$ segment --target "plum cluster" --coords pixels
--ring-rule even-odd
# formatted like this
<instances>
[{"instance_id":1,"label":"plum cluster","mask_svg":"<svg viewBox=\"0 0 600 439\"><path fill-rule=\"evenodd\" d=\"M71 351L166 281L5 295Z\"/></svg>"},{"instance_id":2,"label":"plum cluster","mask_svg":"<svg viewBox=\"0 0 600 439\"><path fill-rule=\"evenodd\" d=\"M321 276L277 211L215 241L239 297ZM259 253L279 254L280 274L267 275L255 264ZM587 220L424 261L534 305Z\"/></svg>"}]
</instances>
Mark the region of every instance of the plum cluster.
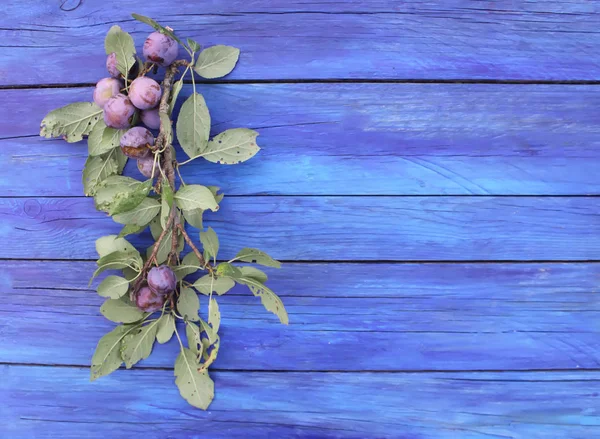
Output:
<instances>
[{"instance_id":1,"label":"plum cluster","mask_svg":"<svg viewBox=\"0 0 600 439\"><path fill-rule=\"evenodd\" d=\"M152 268L148 273L146 285L141 287L137 294L136 300L136 304L139 309L145 312L154 312L162 309L168 297L172 294L176 287L177 283L176 277L172 269L167 264Z\"/></svg>"},{"instance_id":2,"label":"plum cluster","mask_svg":"<svg viewBox=\"0 0 600 439\"><path fill-rule=\"evenodd\" d=\"M93 101L104 110L104 123L111 128L128 130L121 138L120 143L123 153L129 157L137 160L138 168L144 176L151 177L154 165L151 150L154 143L154 136L147 128L157 131L160 127L159 105L162 94L161 85L153 79L142 75L132 80L123 77L117 66L117 57L114 52L107 56L106 67L110 77L104 78L97 83L93 93ZM168 36L158 32L153 32L148 37L143 46L143 54L147 61L162 67L168 67L178 56L178 43ZM148 128L135 126L139 120ZM124 80L130 82L128 87L124 87Z\"/></svg>"}]
</instances>

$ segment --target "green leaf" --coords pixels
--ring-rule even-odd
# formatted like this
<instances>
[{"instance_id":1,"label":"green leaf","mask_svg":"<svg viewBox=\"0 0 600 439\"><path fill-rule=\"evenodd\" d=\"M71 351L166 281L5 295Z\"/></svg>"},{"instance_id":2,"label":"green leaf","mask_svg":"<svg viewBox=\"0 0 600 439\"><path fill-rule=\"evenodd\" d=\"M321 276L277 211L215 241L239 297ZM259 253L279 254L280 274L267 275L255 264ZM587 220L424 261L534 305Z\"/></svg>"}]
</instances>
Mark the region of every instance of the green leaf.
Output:
<instances>
[{"instance_id":1,"label":"green leaf","mask_svg":"<svg viewBox=\"0 0 600 439\"><path fill-rule=\"evenodd\" d=\"M126 294L129 288L129 281L122 277L114 275L110 275L105 278L100 284L97 289L98 294L103 297L114 299L118 299Z\"/></svg>"},{"instance_id":2,"label":"green leaf","mask_svg":"<svg viewBox=\"0 0 600 439\"><path fill-rule=\"evenodd\" d=\"M117 64L117 68L124 77L127 77L130 70L136 61L135 57L136 53L135 45L133 39L130 34L124 31L118 25L113 25L109 30L105 39L105 52L108 55L114 52L116 54Z\"/></svg>"},{"instance_id":3,"label":"green leaf","mask_svg":"<svg viewBox=\"0 0 600 439\"><path fill-rule=\"evenodd\" d=\"M156 216L150 223L150 229L152 236L155 242L158 239L163 230L163 229L160 223L160 217Z\"/></svg>"},{"instance_id":4,"label":"green leaf","mask_svg":"<svg viewBox=\"0 0 600 439\"><path fill-rule=\"evenodd\" d=\"M215 332L218 332L220 325L221 318L218 304L215 298L211 298L210 305L209 323L212 327Z\"/></svg>"},{"instance_id":5,"label":"green leaf","mask_svg":"<svg viewBox=\"0 0 600 439\"><path fill-rule=\"evenodd\" d=\"M117 173L121 175L123 171L126 164L128 160L128 157L124 155L124 154L119 147L115 149L110 152L113 153L116 159L118 166Z\"/></svg>"},{"instance_id":6,"label":"green leaf","mask_svg":"<svg viewBox=\"0 0 600 439\"><path fill-rule=\"evenodd\" d=\"M108 235L97 239L95 243L96 250L100 258L101 258L110 254L118 251L127 252L138 252L126 239L120 238L116 235Z\"/></svg>"},{"instance_id":7,"label":"green leaf","mask_svg":"<svg viewBox=\"0 0 600 439\"><path fill-rule=\"evenodd\" d=\"M242 273L240 269L227 262L223 262L217 266L216 271L218 276L227 276L236 279L242 277Z\"/></svg>"},{"instance_id":8,"label":"green leaf","mask_svg":"<svg viewBox=\"0 0 600 439\"><path fill-rule=\"evenodd\" d=\"M196 293L193 289L189 288L182 288L177 302L177 308L181 316L189 320L194 321L199 321L198 313L200 305L198 297Z\"/></svg>"},{"instance_id":9,"label":"green leaf","mask_svg":"<svg viewBox=\"0 0 600 439\"><path fill-rule=\"evenodd\" d=\"M90 378L91 381L111 373L119 368L122 363L120 352L120 348L121 340L128 331L133 328L124 326L118 326L102 337L98 343L92 358Z\"/></svg>"},{"instance_id":10,"label":"green leaf","mask_svg":"<svg viewBox=\"0 0 600 439\"><path fill-rule=\"evenodd\" d=\"M144 317L144 313L136 307L126 301L119 299L107 299L100 309L101 313L109 320L119 323L132 323L138 321Z\"/></svg>"},{"instance_id":11,"label":"green leaf","mask_svg":"<svg viewBox=\"0 0 600 439\"><path fill-rule=\"evenodd\" d=\"M133 186L129 186L122 184L107 185L98 189L94 199L97 209L107 212L111 215L115 215L132 210L138 206L146 197L152 188L152 180L148 180Z\"/></svg>"},{"instance_id":12,"label":"green leaf","mask_svg":"<svg viewBox=\"0 0 600 439\"><path fill-rule=\"evenodd\" d=\"M246 277L255 279L259 282L264 284L268 279L267 275L262 271L254 267L248 266L243 266L245 267L240 267L240 269L242 273L242 277Z\"/></svg>"},{"instance_id":13,"label":"green leaf","mask_svg":"<svg viewBox=\"0 0 600 439\"><path fill-rule=\"evenodd\" d=\"M157 215L161 208L161 205L153 198L145 197L141 203L131 210L113 216L113 220L118 223L128 225L134 225L140 227L148 225L153 218Z\"/></svg>"},{"instance_id":14,"label":"green leaf","mask_svg":"<svg viewBox=\"0 0 600 439\"><path fill-rule=\"evenodd\" d=\"M99 184L111 175L115 175L118 171L118 163L116 159L116 155L113 150L105 155L93 157L88 157L85 163L83 173L82 180L84 188L84 192L86 196L91 196L95 195Z\"/></svg>"},{"instance_id":15,"label":"green leaf","mask_svg":"<svg viewBox=\"0 0 600 439\"><path fill-rule=\"evenodd\" d=\"M262 303L266 310L271 312L278 316L281 322L286 325L289 324L289 318L281 299L270 289L260 282L253 278L243 277L235 280L247 286L255 296L260 297Z\"/></svg>"},{"instance_id":16,"label":"green leaf","mask_svg":"<svg viewBox=\"0 0 600 439\"><path fill-rule=\"evenodd\" d=\"M204 361L202 368L206 369L216 360L219 349L220 343L220 339L216 331L207 323L201 319L199 323L201 331L205 332L207 337L200 337L203 345L203 350L202 354Z\"/></svg>"},{"instance_id":17,"label":"green leaf","mask_svg":"<svg viewBox=\"0 0 600 439\"><path fill-rule=\"evenodd\" d=\"M234 68L239 58L240 50L232 46L220 45L215 45L204 50L200 53L194 66L194 71L204 78L211 79L223 77L231 72Z\"/></svg>"},{"instance_id":18,"label":"green leaf","mask_svg":"<svg viewBox=\"0 0 600 439\"><path fill-rule=\"evenodd\" d=\"M111 269L122 269L127 267L131 267L139 271L143 264L142 258L137 250L133 251L116 251L100 258L97 262L98 267L94 273L90 282L97 276L106 270Z\"/></svg>"},{"instance_id":19,"label":"green leaf","mask_svg":"<svg viewBox=\"0 0 600 439\"><path fill-rule=\"evenodd\" d=\"M203 344L201 338L201 333L200 329L196 324L192 322L186 321L186 336L189 348L194 354L196 359L196 362L199 363L203 350Z\"/></svg>"},{"instance_id":20,"label":"green leaf","mask_svg":"<svg viewBox=\"0 0 600 439\"><path fill-rule=\"evenodd\" d=\"M72 143L82 140L84 135L89 135L97 122L101 119L103 109L94 103L86 102L77 102L54 110L48 113L42 121L40 128L40 135L47 138L63 136L67 142Z\"/></svg>"},{"instance_id":21,"label":"green leaf","mask_svg":"<svg viewBox=\"0 0 600 439\"><path fill-rule=\"evenodd\" d=\"M217 277L212 280L212 290L219 295L223 295L228 291L235 286L235 282L231 278L227 277ZM192 286L205 295L209 295L211 291L211 275L207 274L196 281Z\"/></svg>"},{"instance_id":22,"label":"green leaf","mask_svg":"<svg viewBox=\"0 0 600 439\"><path fill-rule=\"evenodd\" d=\"M201 45L192 39L191 38L187 38L187 43L189 47L193 52L197 52L201 50Z\"/></svg>"},{"instance_id":23,"label":"green leaf","mask_svg":"<svg viewBox=\"0 0 600 439\"><path fill-rule=\"evenodd\" d=\"M214 383L206 371L199 372L194 353L190 349L183 348L175 361L174 373L176 377L176 385L178 386L181 396L192 406L206 410L214 398Z\"/></svg>"},{"instance_id":24,"label":"green leaf","mask_svg":"<svg viewBox=\"0 0 600 439\"><path fill-rule=\"evenodd\" d=\"M111 150L120 146L120 140L122 136L127 130L120 130L109 127L108 128L103 120L99 120L95 125L88 138L88 154L91 156L97 156L108 152Z\"/></svg>"},{"instance_id":25,"label":"green leaf","mask_svg":"<svg viewBox=\"0 0 600 439\"><path fill-rule=\"evenodd\" d=\"M143 231L146 227L148 225L144 226L140 226L133 224L129 224L124 226L121 230L118 235L120 237L124 237L133 234L138 234Z\"/></svg>"},{"instance_id":26,"label":"green leaf","mask_svg":"<svg viewBox=\"0 0 600 439\"><path fill-rule=\"evenodd\" d=\"M194 252L190 252L182 260L180 265L172 268L178 280L180 280L187 276L187 275L195 273L200 267L200 262L198 258Z\"/></svg>"},{"instance_id":27,"label":"green leaf","mask_svg":"<svg viewBox=\"0 0 600 439\"><path fill-rule=\"evenodd\" d=\"M219 241L217 235L211 227L208 227L207 232L200 232L200 240L203 246L205 253L205 258L208 259L212 258L216 264L216 260L219 248Z\"/></svg>"},{"instance_id":28,"label":"green leaf","mask_svg":"<svg viewBox=\"0 0 600 439\"><path fill-rule=\"evenodd\" d=\"M172 114L174 107L176 104L177 99L183 86L183 79L180 79L173 84L173 86L169 103L169 107L168 112L169 116Z\"/></svg>"},{"instance_id":29,"label":"green leaf","mask_svg":"<svg viewBox=\"0 0 600 439\"><path fill-rule=\"evenodd\" d=\"M159 319L136 330L134 330L123 338L121 348L121 356L125 363L127 369L130 369L133 365L142 360L147 358L150 354L156 337Z\"/></svg>"},{"instance_id":30,"label":"green leaf","mask_svg":"<svg viewBox=\"0 0 600 439\"><path fill-rule=\"evenodd\" d=\"M213 194L217 203L220 203L224 197L224 193L218 194L218 190L219 192L220 188L216 186L207 186L207 187Z\"/></svg>"},{"instance_id":31,"label":"green leaf","mask_svg":"<svg viewBox=\"0 0 600 439\"><path fill-rule=\"evenodd\" d=\"M209 209L213 211L217 211L219 207L212 192L207 187L199 185L187 185L180 188L175 195L175 201L180 209L185 210L202 209L204 210Z\"/></svg>"},{"instance_id":32,"label":"green leaf","mask_svg":"<svg viewBox=\"0 0 600 439\"><path fill-rule=\"evenodd\" d=\"M154 20L148 17L141 15L133 13L132 17L137 20L151 26L156 30L172 38L176 41L183 46L183 44L179 38L175 36L173 32L166 28L162 26Z\"/></svg>"},{"instance_id":33,"label":"green leaf","mask_svg":"<svg viewBox=\"0 0 600 439\"><path fill-rule=\"evenodd\" d=\"M260 149L256 142L257 132L253 130L244 128L237 128L224 131L213 138L201 156L210 162L231 165L243 162L253 157Z\"/></svg>"},{"instance_id":34,"label":"green leaf","mask_svg":"<svg viewBox=\"0 0 600 439\"><path fill-rule=\"evenodd\" d=\"M173 231L171 230L166 233L166 234L159 246L156 256L157 263L161 264L167 261L169 253L170 253L172 244L172 235ZM185 244L182 236L178 235L177 251L180 252L183 250ZM146 253L148 258L149 258L153 250L154 244L148 248Z\"/></svg>"},{"instance_id":35,"label":"green leaf","mask_svg":"<svg viewBox=\"0 0 600 439\"><path fill-rule=\"evenodd\" d=\"M208 143L210 131L211 118L203 96L197 93L193 93L183 104L180 110L176 126L177 137L182 148L187 155L191 158L195 157L204 151Z\"/></svg>"},{"instance_id":36,"label":"green leaf","mask_svg":"<svg viewBox=\"0 0 600 439\"><path fill-rule=\"evenodd\" d=\"M163 314L158 321L158 326L156 336L156 340L161 344L167 343L171 339L173 335L175 330L175 326L174 317L170 314Z\"/></svg>"},{"instance_id":37,"label":"green leaf","mask_svg":"<svg viewBox=\"0 0 600 439\"><path fill-rule=\"evenodd\" d=\"M192 209L190 210L183 210L183 214L187 222L194 227L199 229L203 229L203 215L204 209Z\"/></svg>"},{"instance_id":38,"label":"green leaf","mask_svg":"<svg viewBox=\"0 0 600 439\"><path fill-rule=\"evenodd\" d=\"M238 260L246 262L255 263L265 266L277 268L281 268L281 263L270 256L266 253L255 248L244 248L238 252L238 254L232 260Z\"/></svg>"}]
</instances>

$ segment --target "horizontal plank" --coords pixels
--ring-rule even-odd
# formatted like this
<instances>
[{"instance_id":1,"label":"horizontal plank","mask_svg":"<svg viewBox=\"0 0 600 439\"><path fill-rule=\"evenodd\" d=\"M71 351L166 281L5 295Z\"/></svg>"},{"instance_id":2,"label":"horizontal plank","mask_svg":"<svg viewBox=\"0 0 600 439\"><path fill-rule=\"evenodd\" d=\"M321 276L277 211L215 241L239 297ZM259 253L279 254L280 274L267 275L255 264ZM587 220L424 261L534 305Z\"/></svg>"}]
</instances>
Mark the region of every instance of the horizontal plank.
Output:
<instances>
[{"instance_id":1,"label":"horizontal plank","mask_svg":"<svg viewBox=\"0 0 600 439\"><path fill-rule=\"evenodd\" d=\"M588 108L600 105L600 89L592 86L489 85L475 84L265 84L261 85L209 85L200 87L211 110L214 134L228 128L243 126L260 131L259 143L263 148L256 158L237 166L219 166L199 159L182 168L186 181L220 185L228 194L346 194L350 195L397 194L519 194L546 195L599 194L600 180L596 165L600 159L600 139L597 135L597 118ZM0 196L69 196L82 195L81 174L87 151L86 143L68 144L60 140L45 140L37 137L37 126L45 113L62 105L91 98L91 88L0 91L4 107L13 117L0 120L0 130L4 138L0 143L5 169L11 169L0 178ZM139 176L132 162L127 172ZM36 168L36 178L31 178L31 166ZM184 89L182 96L190 94L191 86ZM180 150L180 160L186 159Z\"/></svg>"},{"instance_id":2,"label":"horizontal plank","mask_svg":"<svg viewBox=\"0 0 600 439\"><path fill-rule=\"evenodd\" d=\"M225 198L218 212L206 214L205 223L216 229L221 241L220 258L231 259L243 246L259 247L280 260L313 261L358 260L397 261L558 260L596 260L600 254L600 204L595 197L343 197L300 197L259 196ZM94 243L99 236L119 233L121 226L96 209L91 198L0 198L0 239L6 244L0 248L0 258L51 259L96 259ZM153 244L147 229L130 240L141 249ZM196 237L197 228L190 231Z\"/></svg>"},{"instance_id":3,"label":"horizontal plank","mask_svg":"<svg viewBox=\"0 0 600 439\"><path fill-rule=\"evenodd\" d=\"M281 326L246 289L239 287L218 300L222 316L222 347L215 367L227 370L371 370L390 371L413 370L558 369L597 368L600 363L600 298L597 280L600 276L600 264L286 264L282 270L269 270L269 285L282 296L290 317L290 327ZM87 262L43 262L5 261L0 263L0 293L4 299L0 304L0 362L88 365L98 339L115 325L100 316L99 307L103 300L86 285L95 264ZM169 344L155 347L155 353L142 365L170 367L178 349L178 343L173 339ZM202 314L206 314L207 301L201 297ZM54 334L50 341L39 334Z\"/></svg>"},{"instance_id":4,"label":"horizontal plank","mask_svg":"<svg viewBox=\"0 0 600 439\"><path fill-rule=\"evenodd\" d=\"M150 438L179 437L246 438L283 437L306 438L397 438L400 432L403 437L447 439L518 438L555 438L586 439L600 435L600 417L598 413L598 393L594 390L600 377L599 372L527 373L437 373L433 374L307 373L214 373L216 397L207 413L191 408L178 394L171 370L120 371L112 376L89 384L87 369L1 366L0 394L3 400L3 409L0 413L0 434L11 439L48 438L116 438L138 436Z\"/></svg>"},{"instance_id":5,"label":"horizontal plank","mask_svg":"<svg viewBox=\"0 0 600 439\"><path fill-rule=\"evenodd\" d=\"M139 49L150 29L146 25L132 21L130 13L137 10L151 16L172 27L183 37L192 37L203 45L228 44L242 48L240 66L227 78L248 80L295 79L495 79L518 80L599 80L600 66L596 57L596 49L600 44L598 10L593 4L555 1L541 1L513 8L471 0L462 0L443 6L436 2L309 2L290 2L279 0L217 2L189 1L178 5L176 10L164 3L146 3L141 11L136 1L96 0L57 2L41 2L26 0L7 7L0 20L0 38L7 43L0 47L0 85L28 84L91 83L105 76L103 40L109 27L116 22L132 33Z\"/></svg>"}]
</instances>

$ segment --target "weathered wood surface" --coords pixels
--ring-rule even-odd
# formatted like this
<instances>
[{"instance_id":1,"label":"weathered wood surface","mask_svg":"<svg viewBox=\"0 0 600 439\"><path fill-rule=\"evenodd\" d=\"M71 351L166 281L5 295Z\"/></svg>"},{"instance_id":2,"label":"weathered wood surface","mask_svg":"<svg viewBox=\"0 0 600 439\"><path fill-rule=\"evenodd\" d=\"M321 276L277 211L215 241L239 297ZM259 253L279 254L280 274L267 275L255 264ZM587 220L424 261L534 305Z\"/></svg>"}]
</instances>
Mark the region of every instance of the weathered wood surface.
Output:
<instances>
[{"instance_id":1,"label":"weathered wood surface","mask_svg":"<svg viewBox=\"0 0 600 439\"><path fill-rule=\"evenodd\" d=\"M290 327L282 327L245 288L238 287L218 300L223 318L221 328L222 348L215 367L228 370L356 371L467 370L597 369L600 363L600 297L597 280L600 276L600 264L285 264L284 270L269 270L271 287L283 297L291 320ZM8 261L0 263L0 293L4 299L0 304L0 364L19 358L19 362L34 364L87 365L99 338L114 326L97 312L102 300L86 283L96 264L89 262L39 262ZM170 367L179 347L174 338L166 346L156 346L154 355L139 364L143 367ZM201 297L201 306L206 312L207 300ZM51 343L39 334L50 334Z\"/></svg>"},{"instance_id":2,"label":"weathered wood surface","mask_svg":"<svg viewBox=\"0 0 600 439\"><path fill-rule=\"evenodd\" d=\"M596 170L600 157L600 138L597 134L597 115L589 108L600 106L600 90L594 86L553 85L425 84L261 84L257 85L207 85L200 88L208 103L213 121L213 135L231 127L244 126L260 130L259 144L263 147L258 158L238 166L221 166L198 160L182 168L187 182L218 184L229 194L346 195L512 194L547 195L600 194L600 174ZM37 135L41 115L59 106L91 99L91 88L0 91L5 111L15 117L0 120L1 142L5 165L12 171L0 177L0 196L78 196L82 195L81 172L87 152L85 141L72 146L61 140L40 140ZM182 91L182 97L190 94L191 86ZM129 170L134 176L138 171L132 163ZM32 165L37 171L31 176Z\"/></svg>"},{"instance_id":3,"label":"weathered wood surface","mask_svg":"<svg viewBox=\"0 0 600 439\"><path fill-rule=\"evenodd\" d=\"M133 35L140 49L148 32L148 26L132 20L130 13L136 11L156 18L205 46L216 44L229 44L242 48L242 65L226 78L232 80L367 79L420 80L455 79L522 80L600 80L600 64L597 53L600 40L598 6L595 2L540 1L525 3L461 0L452 2L330 1L326 2L270 0L225 2L221 1L151 2L142 5L136 0L69 0L58 2L8 1L0 18L0 85L37 84L94 83L105 76L103 41L108 27L113 24L125 25Z\"/></svg>"},{"instance_id":4,"label":"weathered wood surface","mask_svg":"<svg viewBox=\"0 0 600 439\"><path fill-rule=\"evenodd\" d=\"M205 222L217 230L221 241L220 259L232 258L242 247L256 246L282 260L313 261L435 261L442 260L465 261L492 260L597 260L600 253L600 205L596 197L342 197L336 196L302 197L262 196L264 197L225 197L218 212L205 214ZM0 240L11 245L0 246L0 258L45 259L97 259L94 243L99 236L119 233L122 226L113 222L106 214L95 210L93 200L88 198L0 198ZM143 248L152 244L151 233L147 230L139 235L132 235L131 242Z\"/></svg>"},{"instance_id":5,"label":"weathered wood surface","mask_svg":"<svg viewBox=\"0 0 600 439\"><path fill-rule=\"evenodd\" d=\"M80 438L83 431L86 438L126 437L247 438L283 437L304 438L385 438L462 439L517 438L540 439L553 438L588 439L600 435L600 423L597 387L600 376L598 372L525 373L521 372L449 373L315 373L221 372L213 373L219 391L209 411L199 412L190 408L178 395L171 370L143 370L119 371L103 380L90 384L87 369L8 366L1 366L0 395L4 404L0 413L0 427L10 439L49 438Z\"/></svg>"}]
</instances>

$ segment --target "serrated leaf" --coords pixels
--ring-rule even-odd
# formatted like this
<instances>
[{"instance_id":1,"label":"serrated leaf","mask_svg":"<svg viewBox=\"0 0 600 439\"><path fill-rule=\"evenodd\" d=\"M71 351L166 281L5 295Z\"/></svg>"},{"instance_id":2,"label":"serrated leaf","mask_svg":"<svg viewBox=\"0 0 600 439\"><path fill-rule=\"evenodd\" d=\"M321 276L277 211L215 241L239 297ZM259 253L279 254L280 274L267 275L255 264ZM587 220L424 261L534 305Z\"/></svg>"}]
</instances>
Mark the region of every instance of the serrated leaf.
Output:
<instances>
[{"instance_id":1,"label":"serrated leaf","mask_svg":"<svg viewBox=\"0 0 600 439\"><path fill-rule=\"evenodd\" d=\"M97 276L106 270L111 269L122 269L128 267L132 267L135 269L140 270L143 264L142 258L137 250L133 251L116 251L100 258L97 262L98 267L94 273L90 282Z\"/></svg>"},{"instance_id":2,"label":"serrated leaf","mask_svg":"<svg viewBox=\"0 0 600 439\"><path fill-rule=\"evenodd\" d=\"M242 277L247 277L252 278L258 281L259 282L264 284L268 279L267 275L262 271L254 267L248 266L243 266L245 267L240 267L240 269L242 273Z\"/></svg>"},{"instance_id":3,"label":"serrated leaf","mask_svg":"<svg viewBox=\"0 0 600 439\"><path fill-rule=\"evenodd\" d=\"M200 262L197 256L193 252L189 252L182 260L180 265L172 268L178 280L182 279L186 276L194 273L199 270Z\"/></svg>"},{"instance_id":4,"label":"serrated leaf","mask_svg":"<svg viewBox=\"0 0 600 439\"><path fill-rule=\"evenodd\" d=\"M84 192L86 196L91 196L95 195L99 184L105 179L112 175L115 175L118 171L118 163L115 155L114 150L103 156L88 157L84 166L82 180L84 188Z\"/></svg>"},{"instance_id":5,"label":"serrated leaf","mask_svg":"<svg viewBox=\"0 0 600 439\"><path fill-rule=\"evenodd\" d=\"M170 99L169 104L168 114L171 115L176 104L177 99L183 86L183 79L180 79L173 84L173 86Z\"/></svg>"},{"instance_id":6,"label":"serrated leaf","mask_svg":"<svg viewBox=\"0 0 600 439\"><path fill-rule=\"evenodd\" d=\"M242 277L242 273L240 269L227 262L223 262L216 267L216 271L218 276L226 276L235 279Z\"/></svg>"},{"instance_id":7,"label":"serrated leaf","mask_svg":"<svg viewBox=\"0 0 600 439\"><path fill-rule=\"evenodd\" d=\"M133 234L138 234L143 231L146 227L148 225L140 226L133 224L129 224L124 226L121 230L118 235L118 237L124 237Z\"/></svg>"},{"instance_id":8,"label":"serrated leaf","mask_svg":"<svg viewBox=\"0 0 600 439\"><path fill-rule=\"evenodd\" d=\"M177 358L174 369L174 373L176 377L176 385L178 386L181 396L192 406L206 410L214 398L214 384L207 371L199 372L195 359L195 354L189 349L183 348Z\"/></svg>"},{"instance_id":9,"label":"serrated leaf","mask_svg":"<svg viewBox=\"0 0 600 439\"><path fill-rule=\"evenodd\" d=\"M208 144L201 156L210 162L231 165L243 162L253 157L260 149L256 142L258 134L256 131L244 128L237 128L224 131L213 138Z\"/></svg>"},{"instance_id":10,"label":"serrated leaf","mask_svg":"<svg viewBox=\"0 0 600 439\"><path fill-rule=\"evenodd\" d=\"M223 295L228 291L235 286L235 282L231 278L225 277L217 277L211 280L211 275L207 274L196 281L193 285L198 291L205 295L209 295L211 291L211 284L212 286L212 290L219 295Z\"/></svg>"},{"instance_id":11,"label":"serrated leaf","mask_svg":"<svg viewBox=\"0 0 600 439\"><path fill-rule=\"evenodd\" d=\"M120 185L129 188L137 187L141 182L134 178L126 176L118 175L112 175L105 179L100 185L101 188L112 186L118 186Z\"/></svg>"},{"instance_id":12,"label":"serrated leaf","mask_svg":"<svg viewBox=\"0 0 600 439\"><path fill-rule=\"evenodd\" d=\"M241 283L247 286L255 296L260 297L262 303L265 309L277 315L280 320L280 322L286 325L289 324L289 318L282 301L273 291L260 282L253 278L246 277L236 278L237 282Z\"/></svg>"},{"instance_id":13,"label":"serrated leaf","mask_svg":"<svg viewBox=\"0 0 600 439\"><path fill-rule=\"evenodd\" d=\"M159 319L130 333L123 338L121 348L121 356L125 364L127 369L130 369L133 365L142 360L147 358L150 354L156 337Z\"/></svg>"},{"instance_id":14,"label":"serrated leaf","mask_svg":"<svg viewBox=\"0 0 600 439\"><path fill-rule=\"evenodd\" d=\"M230 73L234 68L239 58L240 50L232 46L220 45L215 45L204 50L200 53L194 66L194 71L204 78L211 79L223 77Z\"/></svg>"},{"instance_id":15,"label":"serrated leaf","mask_svg":"<svg viewBox=\"0 0 600 439\"><path fill-rule=\"evenodd\" d=\"M105 278L99 285L97 289L97 293L101 296L113 299L118 299L126 294L129 288L129 281L122 277L114 275L110 275Z\"/></svg>"},{"instance_id":16,"label":"serrated leaf","mask_svg":"<svg viewBox=\"0 0 600 439\"><path fill-rule=\"evenodd\" d=\"M213 258L215 264L219 248L219 241L216 232L209 226L206 232L200 232L200 240L203 246L205 253L205 258L208 259Z\"/></svg>"},{"instance_id":17,"label":"serrated leaf","mask_svg":"<svg viewBox=\"0 0 600 439\"><path fill-rule=\"evenodd\" d=\"M118 251L127 252L138 252L126 239L120 238L116 235L108 235L99 238L96 240L95 245L96 250L100 258L101 258L110 254Z\"/></svg>"},{"instance_id":18,"label":"serrated leaf","mask_svg":"<svg viewBox=\"0 0 600 439\"><path fill-rule=\"evenodd\" d=\"M195 157L204 151L207 146L210 132L211 118L203 96L197 93L193 93L183 104L180 110L176 126L177 137L182 148L187 155L191 158Z\"/></svg>"},{"instance_id":19,"label":"serrated leaf","mask_svg":"<svg viewBox=\"0 0 600 439\"><path fill-rule=\"evenodd\" d=\"M220 327L220 322L221 320L219 308L217 301L213 298L211 298L210 305L209 323L212 327L215 332L219 332L218 331Z\"/></svg>"},{"instance_id":20,"label":"serrated leaf","mask_svg":"<svg viewBox=\"0 0 600 439\"><path fill-rule=\"evenodd\" d=\"M193 52L197 52L201 50L201 45L192 39L191 38L187 38L187 43L189 47Z\"/></svg>"},{"instance_id":21,"label":"serrated leaf","mask_svg":"<svg viewBox=\"0 0 600 439\"><path fill-rule=\"evenodd\" d=\"M40 135L47 138L56 137L64 137L66 141L70 143L82 140L84 136L90 134L96 123L101 119L103 109L94 103L86 102L77 102L54 110L48 113L41 122L40 131Z\"/></svg>"},{"instance_id":22,"label":"serrated leaf","mask_svg":"<svg viewBox=\"0 0 600 439\"><path fill-rule=\"evenodd\" d=\"M132 323L138 321L144 317L144 313L136 307L126 301L119 299L107 299L100 309L101 313L109 320L119 323Z\"/></svg>"},{"instance_id":23,"label":"serrated leaf","mask_svg":"<svg viewBox=\"0 0 600 439\"><path fill-rule=\"evenodd\" d=\"M130 34L124 31L117 25L113 25L108 32L105 39L105 52L108 55L114 52L116 54L117 64L117 68L124 77L127 77L130 70L136 61L135 57L136 53L135 45L133 39Z\"/></svg>"},{"instance_id":24,"label":"serrated leaf","mask_svg":"<svg viewBox=\"0 0 600 439\"><path fill-rule=\"evenodd\" d=\"M95 125L88 138L88 154L91 156L96 156L107 153L111 150L120 146L120 140L122 136L127 130L121 129L122 130L107 127L104 120L99 120Z\"/></svg>"},{"instance_id":25,"label":"serrated leaf","mask_svg":"<svg viewBox=\"0 0 600 439\"><path fill-rule=\"evenodd\" d=\"M161 344L167 343L171 339L173 335L175 330L175 326L174 317L170 314L163 314L158 321L158 326L156 336L156 340Z\"/></svg>"},{"instance_id":26,"label":"serrated leaf","mask_svg":"<svg viewBox=\"0 0 600 439\"><path fill-rule=\"evenodd\" d=\"M133 209L123 213L119 214L113 216L113 220L118 223L128 225L134 225L140 227L148 225L153 218L158 214L161 208L160 204L154 199L147 197Z\"/></svg>"},{"instance_id":27,"label":"serrated leaf","mask_svg":"<svg viewBox=\"0 0 600 439\"><path fill-rule=\"evenodd\" d=\"M201 332L199 327L195 323L187 321L186 324L186 336L188 344L189 349L194 353L197 363L199 363L203 350L203 344L201 338Z\"/></svg>"},{"instance_id":28,"label":"serrated leaf","mask_svg":"<svg viewBox=\"0 0 600 439\"><path fill-rule=\"evenodd\" d=\"M232 259L246 262L255 263L265 266L277 268L281 268L281 263L270 256L266 253L262 251L255 248L244 248L238 252L238 254Z\"/></svg>"},{"instance_id":29,"label":"serrated leaf","mask_svg":"<svg viewBox=\"0 0 600 439\"><path fill-rule=\"evenodd\" d=\"M122 339L128 331L133 328L124 326L118 326L102 337L98 343L92 358L90 376L91 381L111 373L119 368L122 363L120 352L120 345Z\"/></svg>"},{"instance_id":30,"label":"serrated leaf","mask_svg":"<svg viewBox=\"0 0 600 439\"><path fill-rule=\"evenodd\" d=\"M199 185L187 185L180 188L175 195L174 198L179 208L185 211L188 210L199 209L216 211L219 207L212 192L207 187Z\"/></svg>"},{"instance_id":31,"label":"serrated leaf","mask_svg":"<svg viewBox=\"0 0 600 439\"><path fill-rule=\"evenodd\" d=\"M152 180L148 180L133 186L122 184L107 185L98 189L94 198L95 204L97 209L107 212L111 215L115 215L132 210L140 204L146 197L152 188Z\"/></svg>"},{"instance_id":32,"label":"serrated leaf","mask_svg":"<svg viewBox=\"0 0 600 439\"><path fill-rule=\"evenodd\" d=\"M183 46L183 44L179 38L171 31L161 25L151 18L141 15L133 13L132 16L135 19L139 21L149 25L158 31L172 38L176 41Z\"/></svg>"},{"instance_id":33,"label":"serrated leaf","mask_svg":"<svg viewBox=\"0 0 600 439\"><path fill-rule=\"evenodd\" d=\"M183 210L183 214L187 222L194 227L199 229L203 229L203 209L194 209L190 210Z\"/></svg>"},{"instance_id":34,"label":"serrated leaf","mask_svg":"<svg viewBox=\"0 0 600 439\"><path fill-rule=\"evenodd\" d=\"M198 297L196 293L193 289L189 288L182 288L177 302L177 308L181 316L189 320L194 321L198 321L199 319L198 313L200 305Z\"/></svg>"}]
</instances>

